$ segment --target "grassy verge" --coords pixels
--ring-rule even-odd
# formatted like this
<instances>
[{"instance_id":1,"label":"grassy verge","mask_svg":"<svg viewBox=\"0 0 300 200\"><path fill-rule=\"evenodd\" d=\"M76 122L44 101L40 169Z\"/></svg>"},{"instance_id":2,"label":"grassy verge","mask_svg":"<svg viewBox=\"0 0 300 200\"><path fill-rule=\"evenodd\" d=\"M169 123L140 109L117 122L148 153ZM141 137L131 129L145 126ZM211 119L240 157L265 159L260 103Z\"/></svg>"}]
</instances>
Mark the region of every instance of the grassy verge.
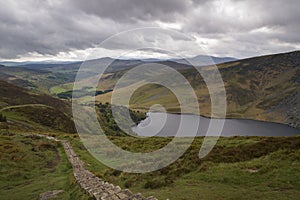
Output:
<instances>
[{"instance_id":1,"label":"grassy verge","mask_svg":"<svg viewBox=\"0 0 300 200\"><path fill-rule=\"evenodd\" d=\"M60 143L53 142L45 139L29 136L1 134L0 137L0 187L0 199L38 199L39 195L44 192L54 190L64 190L64 192L58 195L55 199L80 199L85 200L89 199L89 196L85 194L83 190L77 185L73 176L71 166L68 161L63 149Z\"/></svg>"}]
</instances>

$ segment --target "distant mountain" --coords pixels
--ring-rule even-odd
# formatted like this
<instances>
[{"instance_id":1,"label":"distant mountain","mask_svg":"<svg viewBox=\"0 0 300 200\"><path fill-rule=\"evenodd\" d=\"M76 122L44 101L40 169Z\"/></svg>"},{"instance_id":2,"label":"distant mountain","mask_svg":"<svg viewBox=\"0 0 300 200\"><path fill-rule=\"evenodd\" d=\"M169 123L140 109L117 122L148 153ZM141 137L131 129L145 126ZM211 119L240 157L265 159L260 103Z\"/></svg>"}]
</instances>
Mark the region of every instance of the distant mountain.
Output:
<instances>
[{"instance_id":1,"label":"distant mountain","mask_svg":"<svg viewBox=\"0 0 300 200\"><path fill-rule=\"evenodd\" d=\"M108 57L104 57L102 58L83 61L71 62L59 62L61 61L56 62L52 62L48 61L44 62L0 62L0 64L7 66L13 67L17 67L29 69L38 69L51 71L70 70L78 70L83 63L86 68L92 69L103 68L109 65L109 69L110 71L114 71L120 69L131 67L143 63L143 61L135 59L122 60L120 59L115 59Z\"/></svg>"},{"instance_id":2,"label":"distant mountain","mask_svg":"<svg viewBox=\"0 0 300 200\"><path fill-rule=\"evenodd\" d=\"M218 64L237 60L231 57L216 57L203 55L199 55L194 57L186 59L167 59L147 58L143 59L133 58L114 59L109 57L106 57L84 61L43 61L33 62L29 61L23 62L0 62L0 65L11 66L15 66L24 68L35 69L40 69L53 71L54 70L78 70L80 66L84 63L84 65L92 69L105 67L110 64L110 66L107 71L109 72L113 72L124 69L134 67L141 64L148 63L170 63L172 62L181 64L186 65L205 66L214 64ZM184 69L188 66L183 66Z\"/></svg>"},{"instance_id":3,"label":"distant mountain","mask_svg":"<svg viewBox=\"0 0 300 200\"><path fill-rule=\"evenodd\" d=\"M33 62L31 63L19 63L15 67L30 69L37 70L44 70L54 72L61 71L68 71L72 70L77 72L81 66L84 66L87 76L94 75L94 72L99 72L99 69L107 68L105 72L110 73L128 69L144 64L149 63L156 63L165 64L176 69L187 68L191 67L190 65L170 60L152 59L115 59L108 57L104 57L102 58L89 60L77 62L63 63L42 63L44 62L38 63ZM11 64L10 67L14 67Z\"/></svg>"},{"instance_id":4,"label":"distant mountain","mask_svg":"<svg viewBox=\"0 0 300 200\"><path fill-rule=\"evenodd\" d=\"M237 59L232 57L218 57L202 55L199 55L194 57L185 59L172 59L170 60L179 63L190 65L199 66L206 66L216 64L224 63L234 61L238 60Z\"/></svg>"},{"instance_id":5,"label":"distant mountain","mask_svg":"<svg viewBox=\"0 0 300 200\"><path fill-rule=\"evenodd\" d=\"M35 65L53 65L66 64L75 63L79 61L52 61L48 60L50 61L30 61L18 62L4 61L0 62L0 65L9 66L18 66Z\"/></svg>"}]
</instances>

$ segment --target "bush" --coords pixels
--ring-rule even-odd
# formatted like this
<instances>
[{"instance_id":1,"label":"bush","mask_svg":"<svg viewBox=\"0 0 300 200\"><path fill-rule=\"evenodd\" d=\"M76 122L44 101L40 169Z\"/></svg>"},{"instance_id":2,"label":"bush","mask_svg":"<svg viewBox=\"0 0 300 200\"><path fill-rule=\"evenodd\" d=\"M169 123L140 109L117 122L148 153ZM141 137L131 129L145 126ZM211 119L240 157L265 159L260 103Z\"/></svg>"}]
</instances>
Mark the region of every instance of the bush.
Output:
<instances>
[{"instance_id":1,"label":"bush","mask_svg":"<svg viewBox=\"0 0 300 200\"><path fill-rule=\"evenodd\" d=\"M163 187L168 185L174 182L173 181L173 180L169 178L165 177L159 177L155 178L151 178L150 180L147 180L144 186L145 189L149 188L151 189L155 189Z\"/></svg>"},{"instance_id":2,"label":"bush","mask_svg":"<svg viewBox=\"0 0 300 200\"><path fill-rule=\"evenodd\" d=\"M124 185L125 188L129 188L133 186L134 185L134 181L132 180L126 180L124 184Z\"/></svg>"},{"instance_id":3,"label":"bush","mask_svg":"<svg viewBox=\"0 0 300 200\"><path fill-rule=\"evenodd\" d=\"M38 143L38 146L39 150L43 151L50 150L54 150L55 152L56 148L55 145L52 144L47 142L42 141Z\"/></svg>"},{"instance_id":4,"label":"bush","mask_svg":"<svg viewBox=\"0 0 300 200\"><path fill-rule=\"evenodd\" d=\"M1 113L0 114L0 122L7 122L7 120L5 116Z\"/></svg>"},{"instance_id":5,"label":"bush","mask_svg":"<svg viewBox=\"0 0 300 200\"><path fill-rule=\"evenodd\" d=\"M139 123L140 121L145 119L146 117L145 113L137 112L129 109L129 111L130 117L134 123L132 125L127 117L124 117L128 111L128 107L112 105L107 102L105 104L101 103L96 105L96 109L98 114L98 119L101 126L105 133L106 134L112 136L127 136L127 134L120 129L118 125L115 121L112 113L112 109L114 109L115 113L118 117L119 121L124 125L123 129L125 128L127 133L131 133L134 134L132 131L131 127Z\"/></svg>"}]
</instances>

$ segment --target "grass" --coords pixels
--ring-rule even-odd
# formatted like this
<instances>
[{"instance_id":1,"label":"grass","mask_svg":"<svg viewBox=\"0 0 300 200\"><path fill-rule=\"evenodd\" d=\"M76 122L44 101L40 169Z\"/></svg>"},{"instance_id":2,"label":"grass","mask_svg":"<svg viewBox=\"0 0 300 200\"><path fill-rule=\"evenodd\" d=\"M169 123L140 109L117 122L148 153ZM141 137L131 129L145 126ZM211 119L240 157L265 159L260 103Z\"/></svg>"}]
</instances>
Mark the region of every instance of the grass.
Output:
<instances>
[{"instance_id":1,"label":"grass","mask_svg":"<svg viewBox=\"0 0 300 200\"><path fill-rule=\"evenodd\" d=\"M56 94L68 91L68 90L72 90L73 88L73 83L67 83L65 84L54 86L49 89L50 93L55 94Z\"/></svg>"},{"instance_id":2,"label":"grass","mask_svg":"<svg viewBox=\"0 0 300 200\"><path fill-rule=\"evenodd\" d=\"M64 190L64 193L58 195L56 199L80 199L85 200L89 199L89 196L85 194L83 190L76 184L72 172L72 168L68 160L60 143L58 143L36 137L7 134L0 134L0 145L1 153L0 160L1 158L0 167L0 199L38 199L39 194L47 191L56 190Z\"/></svg>"},{"instance_id":3,"label":"grass","mask_svg":"<svg viewBox=\"0 0 300 200\"><path fill-rule=\"evenodd\" d=\"M133 192L140 192L146 196L153 195L160 199L187 199L191 200L204 199L293 199L297 199L300 195L300 137L281 138L249 137L235 137L231 138L221 138L211 153L201 161L198 157L198 153L202 142L202 138L197 138L185 154L174 163L167 167L154 172L142 174L130 174L110 169L98 161L88 153L78 138L73 138L72 143L76 152L77 152L81 159L88 163L87 167L98 176L106 180L122 187L130 188ZM113 142L124 149L133 151L146 152L162 147L169 142L172 138L155 138L141 139L125 137L109 137Z\"/></svg>"},{"instance_id":4,"label":"grass","mask_svg":"<svg viewBox=\"0 0 300 200\"><path fill-rule=\"evenodd\" d=\"M19 124L17 125L23 124L23 129L27 128L33 131L39 131L43 130L52 131L57 131L73 133L76 132L73 121L66 114L46 105L35 104L29 105L23 105L7 107L2 111L3 113L10 121L14 121L14 124Z\"/></svg>"},{"instance_id":5,"label":"grass","mask_svg":"<svg viewBox=\"0 0 300 200\"><path fill-rule=\"evenodd\" d=\"M198 152L203 141L203 137L196 138L186 153L175 162L167 167L154 172L142 174L130 174L111 169L104 165L93 157L84 147L77 135L52 133L58 138L70 140L75 151L86 164L87 168L99 177L123 188L128 188L136 193L140 192L145 196L153 195L159 199L192 200L206 199L297 199L300 195L300 137L242 137L220 138L217 144L210 154L201 161L198 157ZM59 195L56 199L84 199L88 198L74 181L71 168L60 144L36 137L27 137L19 135L6 135L2 134L0 140L1 157L0 167L1 171L0 198L5 196L5 199L20 199L22 194L22 199L33 199L43 192L62 189L66 192ZM161 148L170 142L172 138L137 138L131 137L109 136L110 140L125 150L137 152L149 152Z\"/></svg>"}]
</instances>

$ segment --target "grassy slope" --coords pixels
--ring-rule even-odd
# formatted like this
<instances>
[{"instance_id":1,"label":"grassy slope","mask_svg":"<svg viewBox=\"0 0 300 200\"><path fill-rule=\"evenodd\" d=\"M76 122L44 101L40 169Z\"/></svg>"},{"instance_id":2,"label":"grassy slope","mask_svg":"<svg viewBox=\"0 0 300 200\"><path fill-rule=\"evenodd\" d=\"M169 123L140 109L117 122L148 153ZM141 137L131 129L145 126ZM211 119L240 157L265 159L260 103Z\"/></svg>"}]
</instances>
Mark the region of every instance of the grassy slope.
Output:
<instances>
[{"instance_id":1,"label":"grassy slope","mask_svg":"<svg viewBox=\"0 0 300 200\"><path fill-rule=\"evenodd\" d=\"M51 96L34 92L11 84L0 80L0 87L3 88L0 92L0 112L4 114L8 119L10 128L22 131L26 130L37 131L56 131L73 133L76 132L74 125L71 118L71 106L69 102L60 100Z\"/></svg>"},{"instance_id":2,"label":"grassy slope","mask_svg":"<svg viewBox=\"0 0 300 200\"><path fill-rule=\"evenodd\" d=\"M7 107L1 112L9 119L10 122L15 122L12 124L23 123L22 131L26 128L33 131L50 131L48 132L55 131L62 132L75 133L76 131L73 121L67 115L60 111L48 106L41 104L31 104L27 105L23 105ZM12 129L17 127L13 126Z\"/></svg>"},{"instance_id":3,"label":"grassy slope","mask_svg":"<svg viewBox=\"0 0 300 200\"><path fill-rule=\"evenodd\" d=\"M89 198L80 188L75 182L72 172L72 168L67 158L61 145L58 143L36 137L32 137L17 135L6 135L0 134L0 145L1 153L0 160L1 158L0 167L0 199L37 199L40 193L53 190L64 190L64 192L54 199L80 199L84 200Z\"/></svg>"},{"instance_id":4,"label":"grassy slope","mask_svg":"<svg viewBox=\"0 0 300 200\"><path fill-rule=\"evenodd\" d=\"M1 109L7 106L11 106L29 104L43 104L57 109L65 113L70 113L70 104L65 101L62 101L58 99L45 94L42 94L16 86L7 82L0 80L0 88L1 86L0 95L0 109Z\"/></svg>"},{"instance_id":5,"label":"grassy slope","mask_svg":"<svg viewBox=\"0 0 300 200\"><path fill-rule=\"evenodd\" d=\"M141 192L146 195L154 195L160 199L187 199L191 200L206 199L291 199L297 199L300 195L300 181L299 177L300 171L300 137L286 138L241 137L236 137L232 138L221 138L212 152L203 160L199 160L198 153L202 140L198 137L191 147L185 155L174 163L166 168L155 172L143 174L128 174L109 169L91 156L85 149L78 139L73 139L72 143L76 151L83 160L88 163L88 168L97 175L113 183L129 188L135 192ZM120 146L124 149L142 152L155 149L166 144L170 139L164 138L139 139L111 137L112 141Z\"/></svg>"}]
</instances>

